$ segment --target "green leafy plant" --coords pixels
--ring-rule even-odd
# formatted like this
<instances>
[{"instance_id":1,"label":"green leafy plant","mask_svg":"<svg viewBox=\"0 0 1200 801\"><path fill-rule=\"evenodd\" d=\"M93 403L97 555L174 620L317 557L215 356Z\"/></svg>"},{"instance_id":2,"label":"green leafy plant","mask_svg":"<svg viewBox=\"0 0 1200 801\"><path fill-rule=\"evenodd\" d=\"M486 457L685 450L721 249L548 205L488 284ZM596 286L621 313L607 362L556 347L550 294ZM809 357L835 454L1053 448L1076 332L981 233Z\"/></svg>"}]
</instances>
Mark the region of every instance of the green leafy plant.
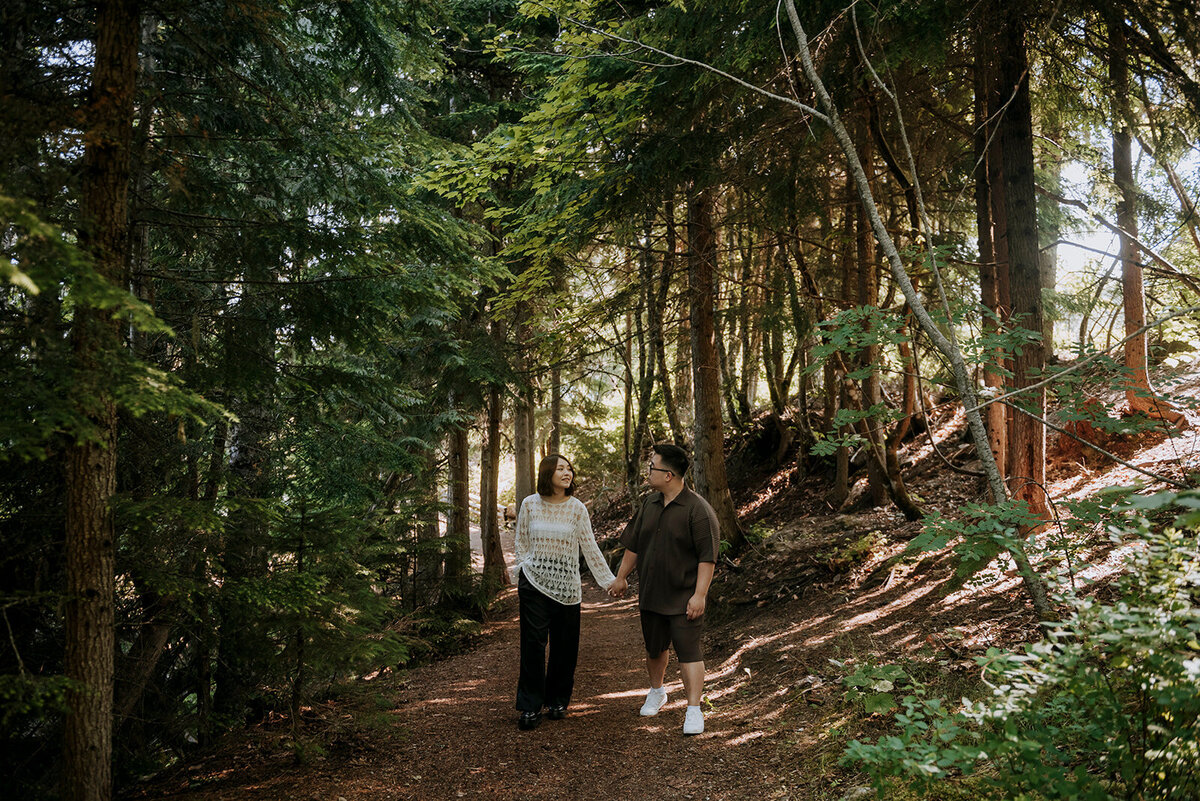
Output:
<instances>
[{"instance_id":1,"label":"green leafy plant","mask_svg":"<svg viewBox=\"0 0 1200 801\"><path fill-rule=\"evenodd\" d=\"M1200 491L1128 497L1118 508L1130 513L1122 526L1110 526L1114 536L1124 541L1138 534L1128 570L1117 582L1119 601L1108 604L1086 597L1063 597L1072 614L1050 627L1049 635L1017 652L991 649L979 660L991 697L964 701L952 708L917 682L909 682L910 692L897 702L896 731L873 742L851 741L842 761L866 769L878 791L898 785L916 789L969 776L989 798L1095 799L1120 798L1194 799L1200 791L1200 553L1195 532L1200 525ZM874 667L845 679L852 692L881 692L881 680L896 685L905 674ZM1165 528L1153 529L1144 515L1170 508L1183 511ZM873 701L875 711L885 702Z\"/></svg>"}]
</instances>

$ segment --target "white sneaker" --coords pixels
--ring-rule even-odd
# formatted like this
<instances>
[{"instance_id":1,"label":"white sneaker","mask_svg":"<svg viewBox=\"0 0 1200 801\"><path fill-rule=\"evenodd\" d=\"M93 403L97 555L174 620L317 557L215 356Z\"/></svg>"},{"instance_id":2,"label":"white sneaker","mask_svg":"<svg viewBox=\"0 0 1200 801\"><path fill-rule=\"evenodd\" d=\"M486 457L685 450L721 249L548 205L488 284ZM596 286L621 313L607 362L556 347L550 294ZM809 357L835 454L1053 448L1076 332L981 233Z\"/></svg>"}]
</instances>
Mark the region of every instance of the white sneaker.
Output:
<instances>
[{"instance_id":1,"label":"white sneaker","mask_svg":"<svg viewBox=\"0 0 1200 801\"><path fill-rule=\"evenodd\" d=\"M641 716L656 716L667 700L667 694L664 687L658 688L651 688L648 693L645 701L640 711Z\"/></svg>"},{"instance_id":2,"label":"white sneaker","mask_svg":"<svg viewBox=\"0 0 1200 801\"><path fill-rule=\"evenodd\" d=\"M688 706L686 710L685 719L683 726L683 733L686 735L696 735L704 732L704 718L702 710L700 706Z\"/></svg>"}]
</instances>

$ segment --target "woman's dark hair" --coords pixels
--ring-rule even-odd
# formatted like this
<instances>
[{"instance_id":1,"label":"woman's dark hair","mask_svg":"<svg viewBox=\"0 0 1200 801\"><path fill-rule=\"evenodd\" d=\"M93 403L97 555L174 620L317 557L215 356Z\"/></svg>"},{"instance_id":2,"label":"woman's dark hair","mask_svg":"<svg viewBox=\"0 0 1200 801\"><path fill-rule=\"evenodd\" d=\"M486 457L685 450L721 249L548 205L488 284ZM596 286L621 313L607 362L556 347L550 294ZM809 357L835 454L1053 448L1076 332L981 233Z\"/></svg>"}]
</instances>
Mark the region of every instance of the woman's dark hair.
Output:
<instances>
[{"instance_id":1,"label":"woman's dark hair","mask_svg":"<svg viewBox=\"0 0 1200 801\"><path fill-rule=\"evenodd\" d=\"M552 481L560 459L566 462L572 473L572 481L565 491L565 496L572 496L575 489L574 468L570 460L560 454L553 453L544 457L539 464L536 490L539 495L546 497L552 496L554 492Z\"/></svg>"},{"instance_id":2,"label":"woman's dark hair","mask_svg":"<svg viewBox=\"0 0 1200 801\"><path fill-rule=\"evenodd\" d=\"M660 456L661 463L678 477L683 478L690 466L690 460L685 450L678 446L667 443L653 445L653 452Z\"/></svg>"}]
</instances>

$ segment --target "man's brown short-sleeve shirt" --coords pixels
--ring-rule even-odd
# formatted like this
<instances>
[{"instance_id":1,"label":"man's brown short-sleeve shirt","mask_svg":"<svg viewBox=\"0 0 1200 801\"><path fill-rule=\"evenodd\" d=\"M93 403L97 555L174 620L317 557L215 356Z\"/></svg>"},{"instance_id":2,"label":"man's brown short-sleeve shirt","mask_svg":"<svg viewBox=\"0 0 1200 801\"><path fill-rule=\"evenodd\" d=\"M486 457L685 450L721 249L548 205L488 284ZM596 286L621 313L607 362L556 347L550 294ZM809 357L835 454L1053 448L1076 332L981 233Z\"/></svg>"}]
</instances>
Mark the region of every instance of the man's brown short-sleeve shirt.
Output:
<instances>
[{"instance_id":1,"label":"man's brown short-sleeve shirt","mask_svg":"<svg viewBox=\"0 0 1200 801\"><path fill-rule=\"evenodd\" d=\"M685 487L672 501L664 506L662 493L654 493L646 499L640 511L627 526L621 537L622 544L638 556L637 566L639 581L639 604L641 609L662 614L673 615L686 613L688 601L695 591L698 565L702 562L715 562L719 551L719 526L714 509L702 497Z\"/></svg>"}]
</instances>

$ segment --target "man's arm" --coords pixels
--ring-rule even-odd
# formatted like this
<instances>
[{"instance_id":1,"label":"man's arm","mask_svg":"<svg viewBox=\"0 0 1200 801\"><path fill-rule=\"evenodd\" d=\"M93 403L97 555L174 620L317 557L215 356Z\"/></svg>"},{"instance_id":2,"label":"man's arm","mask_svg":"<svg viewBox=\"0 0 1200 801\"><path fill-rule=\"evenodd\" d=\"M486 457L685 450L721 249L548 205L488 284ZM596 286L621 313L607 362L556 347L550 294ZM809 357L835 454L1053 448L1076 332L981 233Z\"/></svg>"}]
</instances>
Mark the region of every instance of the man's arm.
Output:
<instances>
[{"instance_id":1,"label":"man's arm","mask_svg":"<svg viewBox=\"0 0 1200 801\"><path fill-rule=\"evenodd\" d=\"M616 575L615 579L608 589L610 596L617 598L622 597L628 586L627 578L634 568L637 560L637 554L627 548L624 553Z\"/></svg>"},{"instance_id":2,"label":"man's arm","mask_svg":"<svg viewBox=\"0 0 1200 801\"><path fill-rule=\"evenodd\" d=\"M693 620L703 615L705 611L707 594L715 571L715 562L700 562L697 567L697 579L694 593L687 603L686 615L688 620Z\"/></svg>"}]
</instances>

